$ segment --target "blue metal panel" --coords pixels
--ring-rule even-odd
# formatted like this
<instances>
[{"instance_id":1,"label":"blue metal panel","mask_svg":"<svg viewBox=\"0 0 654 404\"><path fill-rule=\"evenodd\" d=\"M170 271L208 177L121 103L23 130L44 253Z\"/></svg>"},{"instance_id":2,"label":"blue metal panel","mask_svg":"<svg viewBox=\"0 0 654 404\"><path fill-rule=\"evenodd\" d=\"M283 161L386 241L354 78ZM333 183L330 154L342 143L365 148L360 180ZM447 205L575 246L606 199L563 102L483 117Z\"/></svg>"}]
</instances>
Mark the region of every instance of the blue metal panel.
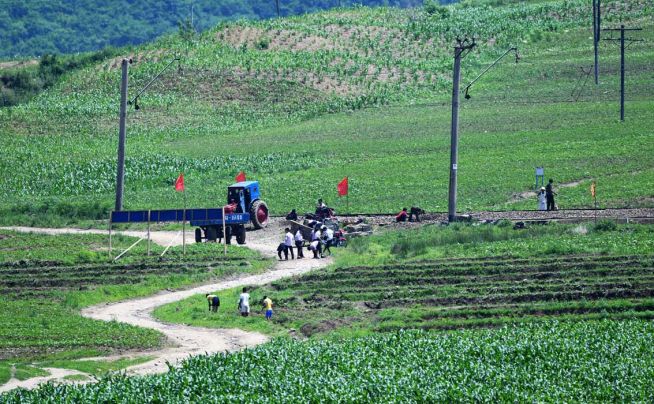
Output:
<instances>
[{"instance_id":1,"label":"blue metal panel","mask_svg":"<svg viewBox=\"0 0 654 404\"><path fill-rule=\"evenodd\" d=\"M235 214L225 214L225 224L229 225L236 224L245 224L249 223L250 219L250 215L247 213L239 213ZM195 218L190 221L191 226L221 225L222 225L222 217L215 217L213 218L209 218L205 219Z\"/></svg>"},{"instance_id":2,"label":"blue metal panel","mask_svg":"<svg viewBox=\"0 0 654 404\"><path fill-rule=\"evenodd\" d=\"M209 208L207 209L187 209L185 217L183 209L166 210L122 211L111 212L111 223L137 223L148 222L148 211L150 214L150 222L180 222L184 220L190 221L193 226L198 226L208 224L222 224L222 208ZM245 224L249 222L251 216L247 213L226 214L225 220L226 224Z\"/></svg>"}]
</instances>

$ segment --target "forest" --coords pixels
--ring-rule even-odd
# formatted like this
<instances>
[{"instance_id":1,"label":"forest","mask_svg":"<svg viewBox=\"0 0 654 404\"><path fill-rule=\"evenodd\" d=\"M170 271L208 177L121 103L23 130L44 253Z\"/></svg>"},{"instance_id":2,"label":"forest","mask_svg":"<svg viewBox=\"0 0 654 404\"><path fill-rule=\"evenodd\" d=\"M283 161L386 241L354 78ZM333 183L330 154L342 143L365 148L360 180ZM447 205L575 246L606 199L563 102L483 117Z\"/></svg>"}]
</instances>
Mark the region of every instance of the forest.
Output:
<instances>
[{"instance_id":1,"label":"forest","mask_svg":"<svg viewBox=\"0 0 654 404\"><path fill-rule=\"evenodd\" d=\"M63 54L98 50L109 46L116 47L141 44L164 34L176 31L180 23L190 21L194 29L200 31L214 26L221 21L241 19L268 19L276 16L278 3L280 16L292 16L336 7L367 6L385 6L410 7L423 4L421 0L277 0L211 0L117 0L113 1L93 0L3 0L0 14L0 59L36 57L46 54Z\"/></svg>"}]
</instances>

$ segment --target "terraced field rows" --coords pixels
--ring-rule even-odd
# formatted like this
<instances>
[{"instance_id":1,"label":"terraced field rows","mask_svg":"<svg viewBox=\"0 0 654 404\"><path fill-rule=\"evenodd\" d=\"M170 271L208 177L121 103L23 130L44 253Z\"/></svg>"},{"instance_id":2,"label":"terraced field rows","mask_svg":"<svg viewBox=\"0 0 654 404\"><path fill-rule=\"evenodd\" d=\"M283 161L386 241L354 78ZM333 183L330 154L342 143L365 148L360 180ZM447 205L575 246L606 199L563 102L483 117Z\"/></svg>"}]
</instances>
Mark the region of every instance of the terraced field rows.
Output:
<instances>
[{"instance_id":1,"label":"terraced field rows","mask_svg":"<svg viewBox=\"0 0 654 404\"><path fill-rule=\"evenodd\" d=\"M554 316L571 317L580 319L602 317L621 318L625 317L654 318L654 258L650 256L564 256L551 258L523 259L504 258L432 260L408 264L371 267L365 266L336 269L332 272L311 274L292 280L272 283L270 293L278 295L283 318L304 317L308 320L318 311L328 311L330 315L354 323L372 320L374 330L388 331L400 328L444 329L466 327L484 327L516 322L526 322Z\"/></svg>"}]
</instances>

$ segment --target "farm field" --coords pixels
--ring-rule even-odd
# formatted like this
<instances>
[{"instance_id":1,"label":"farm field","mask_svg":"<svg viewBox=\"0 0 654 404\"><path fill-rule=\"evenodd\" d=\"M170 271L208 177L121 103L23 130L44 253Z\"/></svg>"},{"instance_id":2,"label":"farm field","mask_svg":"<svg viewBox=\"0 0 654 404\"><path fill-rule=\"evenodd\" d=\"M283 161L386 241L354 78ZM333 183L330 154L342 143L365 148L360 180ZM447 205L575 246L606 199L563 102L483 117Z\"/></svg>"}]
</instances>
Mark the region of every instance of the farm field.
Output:
<instances>
[{"instance_id":1,"label":"farm field","mask_svg":"<svg viewBox=\"0 0 654 404\"><path fill-rule=\"evenodd\" d=\"M38 402L139 401L194 402L207 400L251 402L266 400L278 402L303 401L354 401L358 402L401 401L417 402L438 401L651 401L654 389L652 373L654 353L654 330L651 322L633 320L620 322L604 320L600 321L563 322L555 321L497 330L467 330L436 334L422 331L402 331L341 340L315 340L304 342L283 339L232 355L196 356L183 366L162 375L134 378L112 376L97 383L78 386L45 386L33 391L17 390L1 397L7 403Z\"/></svg>"},{"instance_id":2,"label":"farm field","mask_svg":"<svg viewBox=\"0 0 654 404\"><path fill-rule=\"evenodd\" d=\"M273 219L270 226L247 237L253 250L231 246L227 258L217 243L189 243L186 255L154 245L148 257L144 241L118 261L111 260L105 235L39 235L0 230L0 383L47 375L49 367L73 370L67 380L81 380L80 371L99 380L83 385L48 385L0 394L0 402L287 402L291 401L412 402L491 401L654 402L654 225L602 220L576 224L533 221L521 228L506 220L492 223L383 223L372 236L353 238L327 260L273 262L266 257L283 237L284 221ZM521 60L504 59L469 90L472 99L461 98L458 205L460 212L535 208L533 167L544 166L546 178L554 178L559 208L591 207L590 184L596 182L600 207L654 207L654 79L654 9L650 1L603 0L605 27L623 24L645 28L637 35L647 41L627 49L627 121L618 121L618 50L607 41L601 44L601 85L595 86L587 72L593 61L588 0L467 0L455 5L405 9L352 7L289 18L229 22L197 35L169 35L149 44L119 51L135 61L130 68L130 98L176 56L180 57L129 110L125 209L180 208L185 201L172 182L184 171L188 207L222 206L226 188L241 169L259 183L272 214L311 211L320 196L339 212L395 212L407 205L443 212L447 205L452 45L456 36L477 36L479 46L462 61L464 86L512 45L520 48ZM114 196L120 55L74 70L28 103L0 109L0 171L0 225L105 227ZM145 362L175 344L176 353L156 357L159 374L134 377L109 372ZM235 303L243 285L249 287L252 316L239 317ZM223 303L216 313L208 310L205 293L214 287ZM349 198L337 198L335 184L347 175L350 181ZM262 297L271 296L275 310L271 322L263 319ZM113 240L117 252L133 244L134 238L117 235ZM221 352L194 356L174 368L167 359L192 353ZM202 347L192 351L187 339Z\"/></svg>"},{"instance_id":3,"label":"farm field","mask_svg":"<svg viewBox=\"0 0 654 404\"><path fill-rule=\"evenodd\" d=\"M471 100L462 100L459 187L459 210L535 208L535 202L524 193L532 188L533 167L542 165L560 188L559 205L564 208L592 206L588 191L591 180L597 181L600 206L652 206L653 145L652 50L648 45L628 49L627 122L618 122L618 51L607 42L602 44L601 86L594 86L581 71L592 63L586 0L524 2L493 7L484 4L451 6L431 15L421 9L404 10L355 8L269 21L228 23L187 40L175 35L129 51L136 61L131 68L132 96L177 53L183 58L139 99L141 110L129 112L125 203L128 209L180 207L181 196L172 192L172 183L181 170L186 173L188 206L218 206L224 203L224 189L241 169L259 182L273 213L286 213L292 206L304 212L321 196L343 213L346 201L336 199L335 183L349 175L351 212L392 212L407 204L441 212L446 208L449 155L451 44L456 35L476 33L480 46L464 60L464 85L512 44L519 46L522 59L517 64L505 59L471 88ZM1 223L47 224L55 226L87 219L105 219L112 205L115 175L119 57L67 75L59 84L27 104L0 110L0 138L7 147L0 169L13 173L0 179ZM642 38L652 41L652 7L646 2L608 2L605 26L624 22L645 27Z\"/></svg>"},{"instance_id":4,"label":"farm field","mask_svg":"<svg viewBox=\"0 0 654 404\"><path fill-rule=\"evenodd\" d=\"M13 364L35 372L41 367L56 365L68 368L93 369L93 363L80 364L73 359L160 347L164 343L162 335L154 331L121 323L96 321L80 316L79 309L96 304L149 295L161 290L185 287L244 272L254 273L262 271L269 264L255 252L241 248L230 248L229 256L223 259L221 246L207 244L187 246L187 255L183 257L179 248L172 248L163 259L158 256L164 249L153 244L154 257L146 257L146 246L142 243L129 252L124 261L112 262L108 259L107 237L97 235L71 235L49 236L0 231L0 312L0 372L2 384L9 378L1 370ZM116 249L125 249L137 239L117 235L114 239ZM99 363L98 368L110 370L106 363ZM125 362L114 364L127 366L139 361Z\"/></svg>"},{"instance_id":5,"label":"farm field","mask_svg":"<svg viewBox=\"0 0 654 404\"><path fill-rule=\"evenodd\" d=\"M433 226L407 231L397 231L367 239L355 239L346 252L339 251L336 266L330 269L276 282L262 287L253 287L251 293L253 301L260 302L266 295L273 298L276 308L273 322L261 322L262 312L256 311L253 318L235 318L229 310L213 315L204 312L201 295L158 308L154 315L165 321L212 327L236 327L282 336L290 333L305 336L346 336L407 329L439 330L484 327L497 327L507 324L537 322L552 319L564 320L654 318L654 285L651 278L654 267L654 239L651 226L632 225L615 227L600 221L598 225L564 225L534 226L526 230L514 230L510 227L499 228L495 226L448 228ZM225 292L235 300L239 291Z\"/></svg>"}]
</instances>

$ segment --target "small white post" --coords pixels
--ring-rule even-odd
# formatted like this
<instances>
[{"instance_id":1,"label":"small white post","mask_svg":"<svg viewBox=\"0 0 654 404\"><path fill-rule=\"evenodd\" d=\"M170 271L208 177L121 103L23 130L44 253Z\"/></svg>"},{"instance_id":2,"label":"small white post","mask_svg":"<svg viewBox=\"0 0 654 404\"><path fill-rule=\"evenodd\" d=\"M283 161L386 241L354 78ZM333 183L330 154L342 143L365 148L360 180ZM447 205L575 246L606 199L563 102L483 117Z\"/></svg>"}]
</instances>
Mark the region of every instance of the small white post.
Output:
<instances>
[{"instance_id":1,"label":"small white post","mask_svg":"<svg viewBox=\"0 0 654 404\"><path fill-rule=\"evenodd\" d=\"M110 259L113 259L112 250L112 212L114 211L110 211L109 220L108 230L109 234L109 253Z\"/></svg>"},{"instance_id":2,"label":"small white post","mask_svg":"<svg viewBox=\"0 0 654 404\"><path fill-rule=\"evenodd\" d=\"M224 251L224 255L227 255L227 246L226 233L226 229L225 210L223 205L222 210L222 221L223 235Z\"/></svg>"},{"instance_id":3,"label":"small white post","mask_svg":"<svg viewBox=\"0 0 654 404\"><path fill-rule=\"evenodd\" d=\"M150 232L151 228L151 212L152 211L148 210L148 219L147 238L148 243L147 248L147 255L150 256L151 254L151 236Z\"/></svg>"}]
</instances>

